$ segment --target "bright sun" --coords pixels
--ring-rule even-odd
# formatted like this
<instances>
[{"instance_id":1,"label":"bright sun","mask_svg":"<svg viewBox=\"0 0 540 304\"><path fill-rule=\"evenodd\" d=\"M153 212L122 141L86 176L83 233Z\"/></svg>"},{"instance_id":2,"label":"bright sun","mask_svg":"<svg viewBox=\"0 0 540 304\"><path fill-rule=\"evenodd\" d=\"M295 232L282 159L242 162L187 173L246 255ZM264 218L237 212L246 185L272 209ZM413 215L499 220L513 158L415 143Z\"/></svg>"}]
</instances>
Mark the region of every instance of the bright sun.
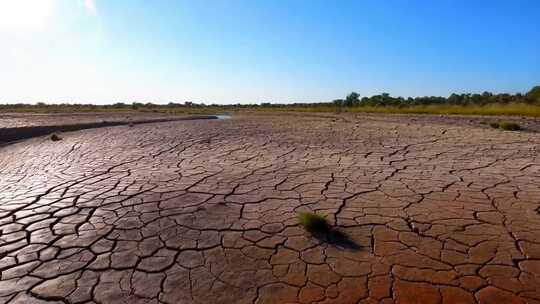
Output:
<instances>
[{"instance_id":1,"label":"bright sun","mask_svg":"<svg viewBox=\"0 0 540 304\"><path fill-rule=\"evenodd\" d=\"M0 0L0 31L32 31L45 29L49 23L54 11L57 1L55 0Z\"/></svg>"}]
</instances>

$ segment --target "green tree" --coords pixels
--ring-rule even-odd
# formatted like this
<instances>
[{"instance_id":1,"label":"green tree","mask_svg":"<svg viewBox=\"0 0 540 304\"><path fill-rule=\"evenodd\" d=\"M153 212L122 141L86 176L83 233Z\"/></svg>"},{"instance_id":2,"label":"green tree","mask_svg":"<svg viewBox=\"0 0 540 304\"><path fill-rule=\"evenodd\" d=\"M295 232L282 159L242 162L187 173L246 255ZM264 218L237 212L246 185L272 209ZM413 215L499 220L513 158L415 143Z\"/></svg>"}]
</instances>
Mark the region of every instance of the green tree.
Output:
<instances>
[{"instance_id":1,"label":"green tree","mask_svg":"<svg viewBox=\"0 0 540 304\"><path fill-rule=\"evenodd\" d=\"M358 93L354 92L352 92L346 97L345 102L345 106L348 107L356 106L359 104L360 100L360 96Z\"/></svg>"},{"instance_id":2,"label":"green tree","mask_svg":"<svg viewBox=\"0 0 540 304\"><path fill-rule=\"evenodd\" d=\"M339 107L343 106L344 102L344 100L340 99L336 99L331 102L337 107Z\"/></svg>"},{"instance_id":3,"label":"green tree","mask_svg":"<svg viewBox=\"0 0 540 304\"><path fill-rule=\"evenodd\" d=\"M526 94L527 98L533 100L531 101L536 102L540 103L540 86L535 86Z\"/></svg>"},{"instance_id":4,"label":"green tree","mask_svg":"<svg viewBox=\"0 0 540 304\"><path fill-rule=\"evenodd\" d=\"M463 100L463 97L457 94L454 93L450 95L447 100L449 104L461 104Z\"/></svg>"}]
</instances>

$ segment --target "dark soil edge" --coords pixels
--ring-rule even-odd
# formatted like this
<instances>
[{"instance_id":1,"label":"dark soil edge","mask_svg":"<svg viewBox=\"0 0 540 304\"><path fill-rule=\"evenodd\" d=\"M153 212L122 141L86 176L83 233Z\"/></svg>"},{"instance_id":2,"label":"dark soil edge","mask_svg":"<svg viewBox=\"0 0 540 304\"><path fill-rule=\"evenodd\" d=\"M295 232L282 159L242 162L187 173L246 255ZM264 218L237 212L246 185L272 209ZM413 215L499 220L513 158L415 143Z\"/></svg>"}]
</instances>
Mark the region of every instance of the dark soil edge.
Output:
<instances>
[{"instance_id":1,"label":"dark soil edge","mask_svg":"<svg viewBox=\"0 0 540 304\"><path fill-rule=\"evenodd\" d=\"M135 125L140 124L167 122L189 120L218 119L218 117L213 115L202 115L198 116L194 116L170 118L150 119L126 121L107 121L87 123L60 125L36 126L24 127L0 128L0 146L4 146L10 143L21 140L36 137L47 135L56 132L65 132L96 128L115 126L127 125L131 124Z\"/></svg>"}]
</instances>

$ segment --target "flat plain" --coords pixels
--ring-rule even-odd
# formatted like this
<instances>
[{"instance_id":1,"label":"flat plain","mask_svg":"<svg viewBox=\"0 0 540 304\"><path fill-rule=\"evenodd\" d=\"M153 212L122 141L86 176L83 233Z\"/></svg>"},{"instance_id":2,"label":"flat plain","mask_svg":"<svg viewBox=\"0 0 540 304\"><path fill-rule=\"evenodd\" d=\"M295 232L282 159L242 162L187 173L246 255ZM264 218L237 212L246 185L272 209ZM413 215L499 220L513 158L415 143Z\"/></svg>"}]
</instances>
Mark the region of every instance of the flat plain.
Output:
<instances>
[{"instance_id":1,"label":"flat plain","mask_svg":"<svg viewBox=\"0 0 540 304\"><path fill-rule=\"evenodd\" d=\"M237 114L232 119L181 121L101 128L62 133L62 140L52 141L43 136L0 147L0 303L451 303L540 303L540 140L538 119L524 120L525 132L503 131L479 124L480 118L421 115L311 114ZM297 213L307 211L325 215L333 230L331 234L313 235L299 227Z\"/></svg>"}]
</instances>

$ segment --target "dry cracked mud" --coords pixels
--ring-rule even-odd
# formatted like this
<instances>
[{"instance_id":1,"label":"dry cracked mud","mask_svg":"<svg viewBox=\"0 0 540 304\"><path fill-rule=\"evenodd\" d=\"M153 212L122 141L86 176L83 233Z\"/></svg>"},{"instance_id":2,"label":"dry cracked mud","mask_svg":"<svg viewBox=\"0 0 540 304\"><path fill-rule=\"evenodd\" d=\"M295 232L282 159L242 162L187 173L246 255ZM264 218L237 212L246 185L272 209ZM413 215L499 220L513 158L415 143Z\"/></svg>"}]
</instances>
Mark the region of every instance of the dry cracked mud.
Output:
<instances>
[{"instance_id":1,"label":"dry cracked mud","mask_svg":"<svg viewBox=\"0 0 540 304\"><path fill-rule=\"evenodd\" d=\"M173 114L146 112L103 112L59 113L15 113L0 113L0 128L12 128L17 127L21 128L45 126L63 125L84 124L102 122L126 122L142 120L163 119L180 118L190 116L183 113Z\"/></svg>"},{"instance_id":2,"label":"dry cracked mud","mask_svg":"<svg viewBox=\"0 0 540 304\"><path fill-rule=\"evenodd\" d=\"M405 116L386 118L357 115L337 117L289 115L239 116L229 120L186 121L85 130L63 134L63 141L35 138L0 148L0 303L426 303L540 303L540 135L530 132L509 132L467 125L438 123L435 118L418 122ZM309 210L324 214L340 235L312 236L298 225L296 213Z\"/></svg>"}]
</instances>

